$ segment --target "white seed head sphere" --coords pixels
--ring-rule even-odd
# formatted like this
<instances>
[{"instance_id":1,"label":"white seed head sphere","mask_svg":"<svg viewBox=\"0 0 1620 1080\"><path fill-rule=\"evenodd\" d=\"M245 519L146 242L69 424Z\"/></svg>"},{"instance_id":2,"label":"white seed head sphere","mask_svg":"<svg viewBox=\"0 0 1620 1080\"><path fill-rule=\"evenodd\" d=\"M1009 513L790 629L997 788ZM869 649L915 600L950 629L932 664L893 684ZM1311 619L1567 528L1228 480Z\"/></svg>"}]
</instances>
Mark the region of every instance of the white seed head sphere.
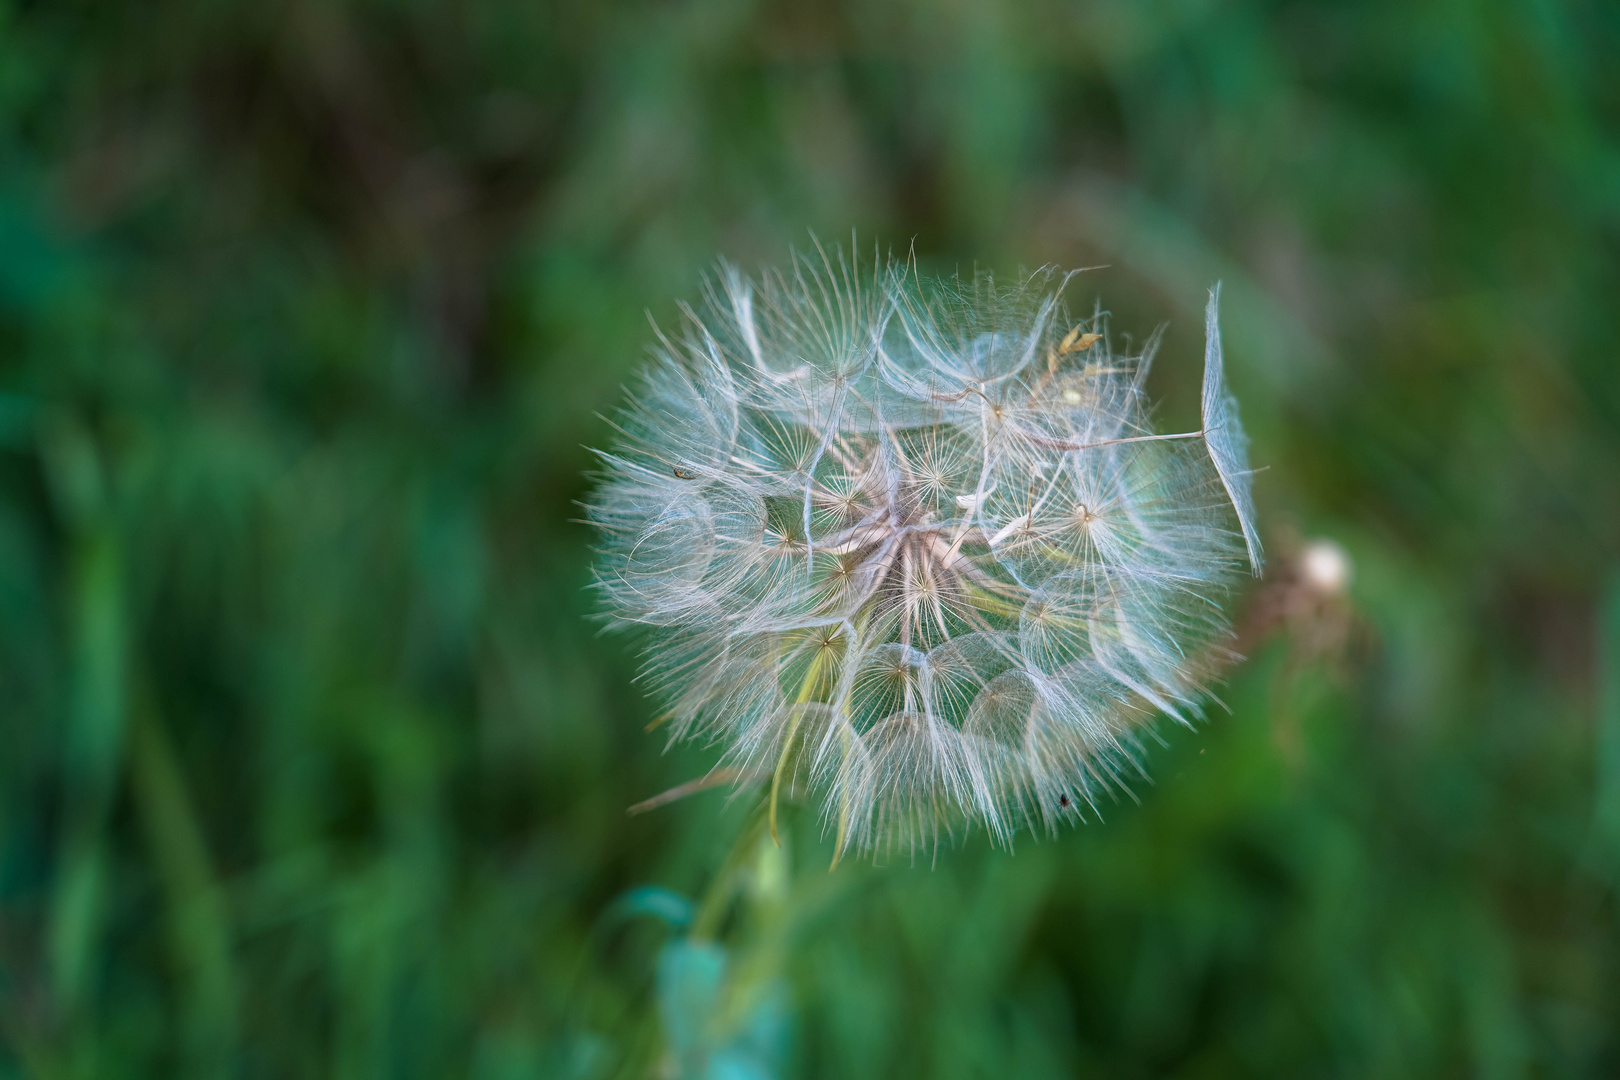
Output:
<instances>
[{"instance_id":1,"label":"white seed head sphere","mask_svg":"<svg viewBox=\"0 0 1620 1080\"><path fill-rule=\"evenodd\" d=\"M668 699L672 735L717 741L740 775L771 778L772 808L783 784L814 790L840 850L926 843L964 822L979 821L1002 843L1025 825L1048 830L1111 791L1137 766L1141 735L1155 715L1192 716L1229 633L1221 607L1244 560L1260 568L1245 440L1223 376L1214 291L1208 305L1202 430L1163 436L1152 432L1143 387L1156 338L1137 357L1113 353L1099 321L1072 325L1058 297L1067 279L1045 270L1008 288L981 274L970 281L922 282L906 264L859 265L820 252L755 282L723 264L700 313L687 308L679 342L665 338L617 421L620 433L589 511L601 537L597 582L615 622L649 630L646 675Z\"/></svg>"}]
</instances>

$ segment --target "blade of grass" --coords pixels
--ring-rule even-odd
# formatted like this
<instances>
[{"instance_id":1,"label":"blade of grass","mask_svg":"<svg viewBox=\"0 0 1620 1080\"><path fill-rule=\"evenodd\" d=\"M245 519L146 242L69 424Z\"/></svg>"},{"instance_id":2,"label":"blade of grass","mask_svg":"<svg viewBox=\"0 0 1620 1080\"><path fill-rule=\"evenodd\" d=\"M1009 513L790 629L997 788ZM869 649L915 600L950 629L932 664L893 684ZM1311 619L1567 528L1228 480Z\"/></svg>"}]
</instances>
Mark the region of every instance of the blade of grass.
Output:
<instances>
[{"instance_id":1,"label":"blade of grass","mask_svg":"<svg viewBox=\"0 0 1620 1080\"><path fill-rule=\"evenodd\" d=\"M231 929L224 894L209 857L203 830L166 731L149 702L142 702L131 718L130 763L133 794L146 841L166 896L170 947L182 976L184 1033L187 1050L198 1075L224 1075L235 1040L237 993L231 954Z\"/></svg>"}]
</instances>

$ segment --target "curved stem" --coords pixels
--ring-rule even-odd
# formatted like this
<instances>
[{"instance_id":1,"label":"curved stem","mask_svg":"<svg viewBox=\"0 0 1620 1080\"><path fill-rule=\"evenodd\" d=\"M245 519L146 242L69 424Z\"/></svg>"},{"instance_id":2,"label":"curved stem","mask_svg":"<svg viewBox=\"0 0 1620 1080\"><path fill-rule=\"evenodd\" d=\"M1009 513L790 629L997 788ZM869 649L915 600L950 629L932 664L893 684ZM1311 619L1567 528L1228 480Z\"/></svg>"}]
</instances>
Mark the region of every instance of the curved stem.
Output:
<instances>
[{"instance_id":1,"label":"curved stem","mask_svg":"<svg viewBox=\"0 0 1620 1080\"><path fill-rule=\"evenodd\" d=\"M821 668L825 654L825 650L818 650L812 660L793 708L783 747L773 774L769 802L768 818L770 835L777 846L781 847L777 827L777 807L780 785L794 742L803 713L801 707L810 701L820 680Z\"/></svg>"},{"instance_id":2,"label":"curved stem","mask_svg":"<svg viewBox=\"0 0 1620 1080\"><path fill-rule=\"evenodd\" d=\"M715 876L699 905L688 935L691 940L700 941L712 940L720 926L728 905L738 886L739 872L754 853L765 817L756 809L740 833Z\"/></svg>"}]
</instances>

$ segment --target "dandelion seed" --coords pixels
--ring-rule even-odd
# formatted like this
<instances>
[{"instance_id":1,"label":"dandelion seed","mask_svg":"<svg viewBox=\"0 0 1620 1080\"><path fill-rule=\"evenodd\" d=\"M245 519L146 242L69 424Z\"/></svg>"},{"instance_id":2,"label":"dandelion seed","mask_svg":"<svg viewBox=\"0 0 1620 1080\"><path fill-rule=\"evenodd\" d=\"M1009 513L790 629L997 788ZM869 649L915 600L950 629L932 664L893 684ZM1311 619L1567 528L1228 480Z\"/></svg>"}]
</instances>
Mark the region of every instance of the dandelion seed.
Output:
<instances>
[{"instance_id":1,"label":"dandelion seed","mask_svg":"<svg viewBox=\"0 0 1620 1080\"><path fill-rule=\"evenodd\" d=\"M1057 295L1066 279L1043 271L1009 288L988 277L921 284L911 267L828 256L821 251L757 282L724 265L701 313L686 308L679 341L666 338L617 422L621 433L589 512L602 537L597 583L616 622L649 630L648 675L668 699L672 738L704 737L724 747L723 775L770 778L771 803L800 786L816 792L840 850L929 843L964 822L980 822L1002 843L1024 827L1048 830L1140 773L1140 739L1155 714L1197 716L1204 683L1229 632L1220 607L1245 556L1258 573L1260 555L1242 430L1223 373L1214 291L1208 308L1202 431L1155 434L1141 387L1157 338L1137 357L1113 353L1100 316L1072 325Z\"/></svg>"}]
</instances>

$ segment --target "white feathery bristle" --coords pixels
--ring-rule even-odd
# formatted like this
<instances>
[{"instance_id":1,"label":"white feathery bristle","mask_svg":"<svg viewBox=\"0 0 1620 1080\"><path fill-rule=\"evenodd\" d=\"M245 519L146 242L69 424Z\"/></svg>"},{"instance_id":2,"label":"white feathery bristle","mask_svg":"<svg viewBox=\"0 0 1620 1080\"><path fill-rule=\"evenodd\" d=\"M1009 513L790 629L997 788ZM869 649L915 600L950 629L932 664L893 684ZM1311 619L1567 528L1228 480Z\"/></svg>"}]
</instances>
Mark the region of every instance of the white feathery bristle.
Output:
<instances>
[{"instance_id":1,"label":"white feathery bristle","mask_svg":"<svg viewBox=\"0 0 1620 1080\"><path fill-rule=\"evenodd\" d=\"M1098 314L1076 326L1057 297L1063 280L1045 271L1006 289L989 277L921 284L910 267L829 257L820 250L754 282L725 265L677 341L666 338L618 421L622 434L589 511L602 536L597 583L616 622L648 628L648 675L669 699L673 735L718 741L737 774L815 790L840 849L931 842L960 823L979 821L1002 843L1026 825L1050 831L1139 773L1140 736L1156 713L1193 717L1229 632L1220 607L1245 556L1258 572L1260 555L1242 431L1222 374L1215 291L1210 295L1202 432L1155 435L1140 384L1146 358L1113 352Z\"/></svg>"}]
</instances>

